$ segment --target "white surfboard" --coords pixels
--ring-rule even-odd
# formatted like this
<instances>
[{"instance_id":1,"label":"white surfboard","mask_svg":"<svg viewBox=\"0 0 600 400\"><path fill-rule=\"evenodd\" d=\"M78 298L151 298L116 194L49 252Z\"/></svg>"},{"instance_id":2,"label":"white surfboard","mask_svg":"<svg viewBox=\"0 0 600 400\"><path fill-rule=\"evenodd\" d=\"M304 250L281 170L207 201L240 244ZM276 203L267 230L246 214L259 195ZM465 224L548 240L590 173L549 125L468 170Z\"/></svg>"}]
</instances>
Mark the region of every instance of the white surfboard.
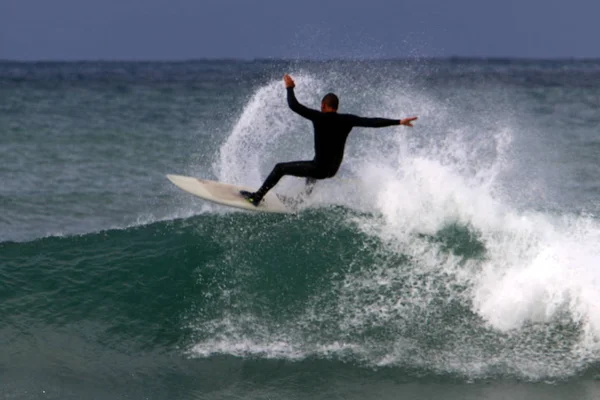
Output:
<instances>
[{"instance_id":1,"label":"white surfboard","mask_svg":"<svg viewBox=\"0 0 600 400\"><path fill-rule=\"evenodd\" d=\"M278 197L275 193L269 192L258 206L254 206L241 196L240 190L255 191L252 189L245 187L180 175L167 175L167 178L174 184L185 191L212 202L232 207L254 211L258 211L276 213L290 213L294 211L291 207L286 206Z\"/></svg>"}]
</instances>

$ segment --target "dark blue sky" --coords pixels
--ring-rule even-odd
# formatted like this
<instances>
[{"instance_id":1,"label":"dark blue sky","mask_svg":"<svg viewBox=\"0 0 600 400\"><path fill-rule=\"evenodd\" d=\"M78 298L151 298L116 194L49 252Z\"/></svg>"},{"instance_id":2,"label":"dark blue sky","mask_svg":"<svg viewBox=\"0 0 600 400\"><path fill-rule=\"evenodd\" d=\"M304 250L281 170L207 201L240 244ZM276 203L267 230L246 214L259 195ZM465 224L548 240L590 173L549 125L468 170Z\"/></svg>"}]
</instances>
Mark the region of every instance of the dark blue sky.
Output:
<instances>
[{"instance_id":1,"label":"dark blue sky","mask_svg":"<svg viewBox=\"0 0 600 400\"><path fill-rule=\"evenodd\" d=\"M0 59L38 60L115 59L137 60L142 59L253 58L365 58L380 57L391 58L415 56L438 57L450 56L552 58L600 58L600 0L366 0L362 1L352 0L179 0L0 0Z\"/></svg>"}]
</instances>

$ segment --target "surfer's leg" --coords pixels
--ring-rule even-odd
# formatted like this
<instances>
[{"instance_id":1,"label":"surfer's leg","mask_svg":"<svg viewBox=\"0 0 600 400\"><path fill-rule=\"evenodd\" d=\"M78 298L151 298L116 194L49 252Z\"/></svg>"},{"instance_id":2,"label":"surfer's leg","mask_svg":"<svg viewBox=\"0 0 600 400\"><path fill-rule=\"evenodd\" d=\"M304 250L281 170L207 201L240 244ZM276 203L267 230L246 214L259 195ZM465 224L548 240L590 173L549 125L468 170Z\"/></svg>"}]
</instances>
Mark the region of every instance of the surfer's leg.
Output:
<instances>
[{"instance_id":1,"label":"surfer's leg","mask_svg":"<svg viewBox=\"0 0 600 400\"><path fill-rule=\"evenodd\" d=\"M286 175L316 179L321 179L325 178L327 174L319 169L313 161L294 161L296 162L281 163L277 164L256 193L242 193L249 201L256 205L258 205L262 199L279 181L282 177Z\"/></svg>"},{"instance_id":2,"label":"surfer's leg","mask_svg":"<svg viewBox=\"0 0 600 400\"><path fill-rule=\"evenodd\" d=\"M281 163L277 164L274 168L261 187L256 193L261 195L261 198L272 188L277 184L282 177L286 175L311 178L318 175L318 169L313 161L294 161L296 162Z\"/></svg>"}]
</instances>

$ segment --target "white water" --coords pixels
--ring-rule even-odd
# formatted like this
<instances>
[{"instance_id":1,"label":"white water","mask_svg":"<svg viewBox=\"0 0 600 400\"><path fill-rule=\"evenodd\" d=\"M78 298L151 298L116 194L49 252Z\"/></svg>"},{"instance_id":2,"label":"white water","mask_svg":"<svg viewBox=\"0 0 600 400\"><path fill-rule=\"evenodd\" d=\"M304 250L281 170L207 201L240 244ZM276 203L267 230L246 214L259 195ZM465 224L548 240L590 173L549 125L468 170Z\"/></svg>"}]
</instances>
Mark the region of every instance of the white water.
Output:
<instances>
[{"instance_id":1,"label":"white water","mask_svg":"<svg viewBox=\"0 0 600 400\"><path fill-rule=\"evenodd\" d=\"M510 108L502 103L475 118L460 104L447 103L405 90L402 81L384 88L353 92L355 97L347 101L348 111L370 116L403 117L414 113L421 118L414 129L396 128L376 130L356 129L350 137L341 176L351 176L353 180L335 179L320 183L311 202L312 208L338 204L348 208L346 223L384 243L376 265L365 266L348 275L337 289L335 309L320 310L320 296L308 303L302 319L281 327L257 329L269 322L247 314L243 330L232 316L202 326L221 334L197 344L191 352L202 356L218 353L297 359L316 354L326 357L348 355L373 365L408 365L478 377L499 370L534 380L570 376L589 362L599 360L600 320L600 225L594 216L576 215L568 211L548 213L541 202L524 204L513 201L529 188L511 185L513 170L512 138L524 128L511 120ZM223 181L259 185L275 162L312 157L312 126L287 109L282 82L273 82L255 92L221 151L220 161L215 165L216 175ZM451 325L453 341L439 349L428 349L408 334L412 326L444 330L438 302L458 302L473 314ZM485 250L481 257L464 258L419 235L434 235L453 224L475 234ZM313 76L296 75L298 100L314 108L328 85ZM327 339L307 341L304 333L313 323L334 321L340 331ZM376 326L399 332L394 339L362 341L355 338L366 335ZM287 177L275 190L293 191L302 181ZM396 265L392 254L411 257L410 267ZM397 116L397 109L409 110Z\"/></svg>"}]
</instances>

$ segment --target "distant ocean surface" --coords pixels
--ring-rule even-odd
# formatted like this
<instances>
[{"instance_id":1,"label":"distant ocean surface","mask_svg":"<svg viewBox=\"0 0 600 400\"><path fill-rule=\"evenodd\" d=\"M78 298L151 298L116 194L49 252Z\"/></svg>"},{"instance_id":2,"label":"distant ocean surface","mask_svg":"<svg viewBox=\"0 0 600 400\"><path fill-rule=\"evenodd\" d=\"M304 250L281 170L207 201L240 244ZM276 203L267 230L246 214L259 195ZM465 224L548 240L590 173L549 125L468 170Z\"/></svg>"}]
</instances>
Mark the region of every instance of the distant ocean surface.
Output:
<instances>
[{"instance_id":1,"label":"distant ocean surface","mask_svg":"<svg viewBox=\"0 0 600 400\"><path fill-rule=\"evenodd\" d=\"M600 399L600 61L448 60L397 61L248 61L28 63L0 61L0 398L5 399L526 399ZM414 128L355 129L349 137L345 159L338 177L318 183L312 196L297 215L276 215L242 212L207 203L174 187L164 175L174 173L258 187L275 163L313 158L312 126L286 107L283 73L294 76L298 100L317 109L322 95L332 90L340 96L340 112L391 118L419 116ZM286 176L274 190L292 197L303 191L303 180Z\"/></svg>"}]
</instances>

